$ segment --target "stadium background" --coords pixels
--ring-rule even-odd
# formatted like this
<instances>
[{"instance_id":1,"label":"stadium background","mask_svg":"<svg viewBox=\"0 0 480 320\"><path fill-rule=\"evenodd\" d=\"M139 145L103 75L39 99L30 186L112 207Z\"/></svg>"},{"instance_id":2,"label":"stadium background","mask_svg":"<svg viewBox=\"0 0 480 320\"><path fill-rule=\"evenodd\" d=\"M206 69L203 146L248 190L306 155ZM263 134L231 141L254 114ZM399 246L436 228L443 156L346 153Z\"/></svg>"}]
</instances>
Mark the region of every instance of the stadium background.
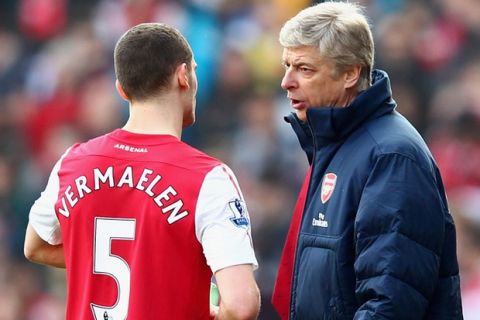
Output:
<instances>
[{"instance_id":1,"label":"stadium background","mask_svg":"<svg viewBox=\"0 0 480 320\"><path fill-rule=\"evenodd\" d=\"M302 153L289 126L283 122L283 116L290 112L285 93L279 87L282 71L280 62L281 50L277 42L278 31L284 21L312 2L305 0L193 0L174 1L136 0L0 0L0 320L49 320L64 319L65 272L27 263L23 256L23 239L30 206L40 193L53 164L66 147L122 125L127 115L127 105L119 99L114 89L112 50L116 40L127 28L139 22L160 21L175 25L186 35L192 46L198 63L199 86L197 124L184 133L185 140L227 162L236 173L243 189L252 219L254 242L261 267L256 274L263 298L261 319L276 319L269 303L280 253L294 203L306 166L306 158ZM371 18L376 44L376 66L389 71L399 109L421 132L430 146L443 174L458 232L458 249L462 280L462 295L466 320L480 319L480 157L480 2L476 0L359 0Z\"/></svg>"}]
</instances>

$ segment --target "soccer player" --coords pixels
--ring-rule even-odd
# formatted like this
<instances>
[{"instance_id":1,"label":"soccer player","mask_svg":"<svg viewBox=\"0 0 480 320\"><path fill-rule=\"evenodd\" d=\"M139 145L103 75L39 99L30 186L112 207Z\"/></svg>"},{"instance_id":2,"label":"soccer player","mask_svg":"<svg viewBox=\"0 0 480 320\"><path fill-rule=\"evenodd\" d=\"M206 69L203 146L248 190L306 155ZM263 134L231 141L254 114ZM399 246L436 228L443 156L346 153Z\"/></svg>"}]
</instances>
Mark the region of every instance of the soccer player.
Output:
<instances>
[{"instance_id":1,"label":"soccer player","mask_svg":"<svg viewBox=\"0 0 480 320\"><path fill-rule=\"evenodd\" d=\"M250 221L242 194L234 174L226 165L180 141L183 128L194 123L197 86L196 65L191 49L184 37L175 28L159 23L147 23L135 26L126 32L116 44L114 55L117 88L119 95L130 102L130 116L124 127L68 149L53 168L45 190L31 208L25 242L25 256L33 262L66 268L68 284L66 319L210 319L254 319L258 315L260 298L253 271L257 263L252 245ZM219 308L210 307L209 294L212 272L216 278L221 300Z\"/></svg>"}]
</instances>

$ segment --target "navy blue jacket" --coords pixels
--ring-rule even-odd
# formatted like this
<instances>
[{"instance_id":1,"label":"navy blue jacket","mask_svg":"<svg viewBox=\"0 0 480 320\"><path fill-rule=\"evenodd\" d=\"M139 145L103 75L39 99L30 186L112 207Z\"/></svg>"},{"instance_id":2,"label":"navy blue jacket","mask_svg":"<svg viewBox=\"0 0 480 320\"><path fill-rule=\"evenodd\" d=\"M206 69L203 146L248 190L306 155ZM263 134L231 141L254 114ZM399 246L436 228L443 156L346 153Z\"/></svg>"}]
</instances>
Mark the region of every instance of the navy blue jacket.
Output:
<instances>
[{"instance_id":1,"label":"navy blue jacket","mask_svg":"<svg viewBox=\"0 0 480 320\"><path fill-rule=\"evenodd\" d=\"M290 310L290 319L463 319L462 315L454 223L448 209L444 190L439 172L423 139L408 121L396 111L387 74L376 69L372 86L360 94L347 108L316 108L308 110L306 123L301 122L293 113L286 118L295 131L312 167L312 172L296 248Z\"/></svg>"}]
</instances>

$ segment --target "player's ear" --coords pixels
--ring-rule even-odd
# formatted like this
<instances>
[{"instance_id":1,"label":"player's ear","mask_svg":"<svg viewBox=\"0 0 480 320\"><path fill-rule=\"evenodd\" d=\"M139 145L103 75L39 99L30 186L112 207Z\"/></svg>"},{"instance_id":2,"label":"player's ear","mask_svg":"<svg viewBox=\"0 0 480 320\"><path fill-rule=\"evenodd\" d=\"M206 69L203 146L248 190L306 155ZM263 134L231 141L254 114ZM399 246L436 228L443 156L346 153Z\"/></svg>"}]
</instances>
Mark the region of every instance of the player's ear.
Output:
<instances>
[{"instance_id":1,"label":"player's ear","mask_svg":"<svg viewBox=\"0 0 480 320\"><path fill-rule=\"evenodd\" d=\"M129 99L123 88L118 79L116 79L115 84L117 92L118 92L122 99L129 101Z\"/></svg>"},{"instance_id":2,"label":"player's ear","mask_svg":"<svg viewBox=\"0 0 480 320\"><path fill-rule=\"evenodd\" d=\"M189 77L189 72L188 67L186 63L183 63L177 67L176 74L178 85L183 89L188 89L190 88Z\"/></svg>"},{"instance_id":3,"label":"player's ear","mask_svg":"<svg viewBox=\"0 0 480 320\"><path fill-rule=\"evenodd\" d=\"M353 87L357 85L360 76L361 70L361 66L359 65L353 65L346 69L346 70L344 74L344 85L345 89L348 89Z\"/></svg>"}]
</instances>

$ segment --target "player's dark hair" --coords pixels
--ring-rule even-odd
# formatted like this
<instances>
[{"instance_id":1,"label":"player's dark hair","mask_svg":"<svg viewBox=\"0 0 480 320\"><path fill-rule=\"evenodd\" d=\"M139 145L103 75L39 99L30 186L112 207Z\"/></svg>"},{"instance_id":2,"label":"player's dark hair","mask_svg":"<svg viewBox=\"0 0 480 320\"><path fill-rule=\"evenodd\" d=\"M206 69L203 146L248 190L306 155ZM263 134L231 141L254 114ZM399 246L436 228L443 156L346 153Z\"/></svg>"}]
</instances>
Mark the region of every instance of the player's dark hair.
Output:
<instances>
[{"instance_id":1,"label":"player's dark hair","mask_svg":"<svg viewBox=\"0 0 480 320\"><path fill-rule=\"evenodd\" d=\"M180 64L185 63L190 67L192 60L192 51L187 41L179 31L172 27L159 23L143 23L129 29L118 41L115 47L114 54L114 63L116 76L123 88L129 100L144 100L163 91L168 88L169 82L176 69Z\"/></svg>"}]
</instances>

